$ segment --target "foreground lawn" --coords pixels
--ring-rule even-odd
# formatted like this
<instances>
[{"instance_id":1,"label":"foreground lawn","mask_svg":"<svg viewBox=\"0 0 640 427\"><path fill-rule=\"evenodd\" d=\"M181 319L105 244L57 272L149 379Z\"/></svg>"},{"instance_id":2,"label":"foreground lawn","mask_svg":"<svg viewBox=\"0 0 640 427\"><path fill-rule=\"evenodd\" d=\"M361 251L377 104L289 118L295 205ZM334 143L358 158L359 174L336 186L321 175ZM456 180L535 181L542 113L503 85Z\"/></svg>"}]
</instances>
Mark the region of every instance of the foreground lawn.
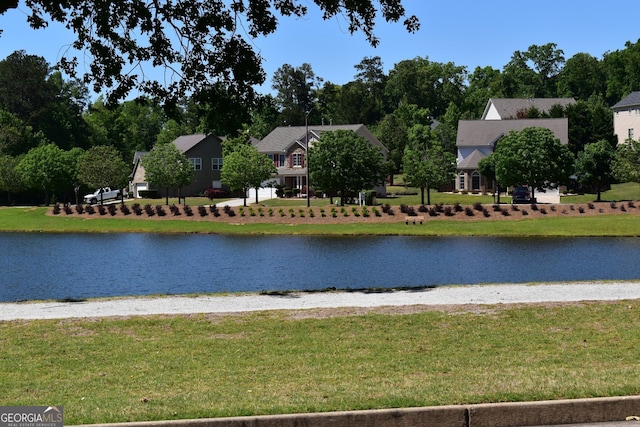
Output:
<instances>
[{"instance_id":1,"label":"foreground lawn","mask_svg":"<svg viewBox=\"0 0 640 427\"><path fill-rule=\"evenodd\" d=\"M260 223L238 225L220 222L173 220L154 220L102 217L84 218L44 215L48 208L1 208L0 213L0 231L29 232L137 232L172 233L268 234L309 235L394 235L439 236L455 235L462 236L640 236L640 219L635 215L604 215L585 217L549 217L518 220L480 220L467 221L445 220L433 220L419 226L407 226L401 221L394 223L307 224L288 225Z\"/></svg>"},{"instance_id":2,"label":"foreground lawn","mask_svg":"<svg viewBox=\"0 0 640 427\"><path fill-rule=\"evenodd\" d=\"M326 318L307 317L315 312L267 312L233 316L151 317L120 319L28 321L0 322L1 347L0 384L3 405L64 404L66 424L117 422L418 406L630 395L640 393L640 327L640 301L544 307L540 306L459 308L457 312L428 311L414 314L394 315L373 313Z\"/></svg>"}]
</instances>

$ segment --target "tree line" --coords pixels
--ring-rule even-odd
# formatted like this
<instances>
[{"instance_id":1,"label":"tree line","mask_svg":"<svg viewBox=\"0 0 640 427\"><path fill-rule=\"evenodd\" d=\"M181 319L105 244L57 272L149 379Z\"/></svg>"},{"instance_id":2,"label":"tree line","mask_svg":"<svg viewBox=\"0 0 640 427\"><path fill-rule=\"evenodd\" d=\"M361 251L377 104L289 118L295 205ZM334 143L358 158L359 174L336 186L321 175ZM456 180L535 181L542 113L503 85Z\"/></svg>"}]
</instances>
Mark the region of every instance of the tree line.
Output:
<instances>
[{"instance_id":1,"label":"tree line","mask_svg":"<svg viewBox=\"0 0 640 427\"><path fill-rule=\"evenodd\" d=\"M425 56L399 61L386 74L380 57L366 57L354 67L354 79L340 86L315 75L310 64L295 66L285 64L277 70L272 79L273 93L229 102L223 96L184 96L174 102L143 96L136 99L114 103L102 97L91 101L87 85L79 79L65 79L61 71L40 57L17 51L0 62L0 150L2 170L12 170L17 179L15 166L34 148L52 145L65 152L110 146L127 165L131 165L136 151L148 151L156 145L172 141L181 134L210 133L229 136L246 135L261 138L277 126L302 125L306 118L310 124L335 124L362 123L368 126L389 150L386 174L391 175L420 167L420 163L405 164L406 150L415 153L428 147L432 154L431 159L454 156L457 124L460 119L476 119L480 117L489 98L574 97L576 104L543 113L533 109L522 113L526 117L567 117L569 121L569 149L575 159L585 150L585 146L604 140L615 146L610 106L632 91L640 88L637 56L640 51L640 39L637 43L627 42L624 49L604 53L601 59L581 52L565 60L563 51L553 43L514 52L510 61L500 70L489 67L477 67L471 71L465 66L431 61ZM0 182L0 191L16 193L35 186L27 179L19 185Z\"/></svg>"}]
</instances>

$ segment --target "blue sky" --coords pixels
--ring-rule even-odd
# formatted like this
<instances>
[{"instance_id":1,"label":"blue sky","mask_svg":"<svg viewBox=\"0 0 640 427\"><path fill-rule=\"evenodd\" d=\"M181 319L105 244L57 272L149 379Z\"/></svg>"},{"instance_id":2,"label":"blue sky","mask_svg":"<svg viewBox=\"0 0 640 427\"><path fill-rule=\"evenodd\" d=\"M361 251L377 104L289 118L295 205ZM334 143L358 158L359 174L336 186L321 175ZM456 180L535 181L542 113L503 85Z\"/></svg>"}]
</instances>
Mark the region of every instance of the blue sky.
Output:
<instances>
[{"instance_id":1,"label":"blue sky","mask_svg":"<svg viewBox=\"0 0 640 427\"><path fill-rule=\"evenodd\" d=\"M282 18L277 32L267 37L253 40L254 47L263 57L267 80L260 92L271 92L271 78L275 70L286 63L295 67L309 62L317 76L337 84L343 84L353 80L355 73L354 65L367 56L380 56L387 72L399 61L421 56L436 62L451 62L467 67L470 72L477 66L491 66L500 70L509 60L515 50L525 51L532 44L556 43L568 59L576 53L585 52L599 58L606 52L623 49L626 41L636 42L640 37L637 17L640 13L640 1L620 0L614 3L566 0L539 0L535 2L520 2L509 0L447 2L428 0L403 0L408 14L415 14L420 19L421 28L417 34L408 34L400 24L380 23L375 32L381 40L378 48L370 47L362 34L349 35L346 22L342 17L323 22L312 0L300 0L309 5L310 15L304 19ZM43 30L34 31L27 26L25 8L19 8L0 16L0 27L5 31L0 38L0 58L4 58L16 50L24 50L28 53L42 56L54 64L64 53L74 36L58 25Z\"/></svg>"}]
</instances>

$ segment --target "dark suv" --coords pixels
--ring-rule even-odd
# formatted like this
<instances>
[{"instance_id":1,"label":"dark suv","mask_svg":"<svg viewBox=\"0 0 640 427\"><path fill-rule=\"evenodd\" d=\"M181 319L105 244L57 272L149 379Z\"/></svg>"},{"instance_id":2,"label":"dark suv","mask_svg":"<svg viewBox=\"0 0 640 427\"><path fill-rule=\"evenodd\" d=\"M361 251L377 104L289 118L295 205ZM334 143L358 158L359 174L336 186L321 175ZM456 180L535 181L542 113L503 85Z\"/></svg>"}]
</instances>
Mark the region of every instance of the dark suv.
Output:
<instances>
[{"instance_id":1,"label":"dark suv","mask_svg":"<svg viewBox=\"0 0 640 427\"><path fill-rule=\"evenodd\" d=\"M520 203L529 203L531 202L529 189L526 187L520 186L522 187L515 187L512 192L512 202L513 204Z\"/></svg>"}]
</instances>

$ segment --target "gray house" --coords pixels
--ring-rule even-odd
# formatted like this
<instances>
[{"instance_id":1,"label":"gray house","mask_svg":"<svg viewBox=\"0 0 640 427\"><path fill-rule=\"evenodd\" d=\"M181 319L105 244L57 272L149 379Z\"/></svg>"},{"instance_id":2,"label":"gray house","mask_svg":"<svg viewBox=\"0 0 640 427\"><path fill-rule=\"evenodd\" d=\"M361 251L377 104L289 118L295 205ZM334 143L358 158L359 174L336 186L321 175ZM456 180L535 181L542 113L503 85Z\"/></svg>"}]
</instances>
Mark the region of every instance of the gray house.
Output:
<instances>
[{"instance_id":1,"label":"gray house","mask_svg":"<svg viewBox=\"0 0 640 427\"><path fill-rule=\"evenodd\" d=\"M527 127L543 127L552 131L562 144L568 144L568 119L564 118L556 119L532 119L510 120L459 120L456 144L457 148L457 175L455 181L455 189L459 191L480 192L488 192L493 190L491 182L482 177L478 169L478 163L485 157L493 152L500 139L512 130L521 130Z\"/></svg>"},{"instance_id":2,"label":"gray house","mask_svg":"<svg viewBox=\"0 0 640 427\"><path fill-rule=\"evenodd\" d=\"M180 136L172 142L180 151L184 153L191 163L194 171L194 178L190 185L182 188L180 192L182 196L195 196L201 194L208 188L222 188L220 173L223 164L222 147L222 138L214 135L196 134ZM130 183L130 193L135 197L139 197L139 191L152 188L146 180L144 168L141 161L148 152L136 152L134 158L134 165ZM176 189L171 189L170 196L174 197L178 195Z\"/></svg>"}]
</instances>

